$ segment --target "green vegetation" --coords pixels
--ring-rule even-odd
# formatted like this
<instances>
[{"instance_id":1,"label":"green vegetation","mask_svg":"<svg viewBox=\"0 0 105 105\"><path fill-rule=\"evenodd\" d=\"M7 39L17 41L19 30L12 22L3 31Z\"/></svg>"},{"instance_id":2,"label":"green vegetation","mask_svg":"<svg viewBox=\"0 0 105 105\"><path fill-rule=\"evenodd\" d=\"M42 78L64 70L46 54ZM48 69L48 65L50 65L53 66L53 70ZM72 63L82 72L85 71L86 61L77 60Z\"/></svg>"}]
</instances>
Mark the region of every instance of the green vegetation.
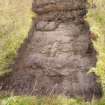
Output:
<instances>
[{"instance_id":1,"label":"green vegetation","mask_svg":"<svg viewBox=\"0 0 105 105\"><path fill-rule=\"evenodd\" d=\"M98 60L97 65L98 66L94 69L97 74L98 75L99 75L102 81L102 83L105 90L105 3L104 5L105 1L105 0L93 0L97 2L95 2L96 8L92 9L89 9L89 12L87 16L87 19L91 27L92 32L96 33L98 36L98 37L97 41L93 42L96 49L98 53L97 56Z\"/></svg>"},{"instance_id":2,"label":"green vegetation","mask_svg":"<svg viewBox=\"0 0 105 105\"><path fill-rule=\"evenodd\" d=\"M60 97L22 97L24 98L18 97L13 97L7 98L3 100L2 100L0 105L105 105L105 103L104 99L99 101L92 101L91 103L89 102L85 102L80 100L82 99L73 100L75 99L68 99L64 97L58 96Z\"/></svg>"},{"instance_id":3,"label":"green vegetation","mask_svg":"<svg viewBox=\"0 0 105 105\"><path fill-rule=\"evenodd\" d=\"M0 75L2 75L6 73L12 71L10 70L9 69L9 64L13 64L13 60L16 56L16 52L18 48L19 48L21 44L27 36L28 31L31 24L31 18L32 14L30 11L31 4L31 0L0 0ZM91 30L97 34L98 34L98 38L96 42L93 42L96 49L98 53L97 58L98 58L97 67L92 69L100 76L103 86L105 92L105 63L104 65L105 59L105 17L105 0L94 0L95 2L96 8L90 8L87 17L88 22L90 23L91 29ZM11 96L11 97L2 98L0 102L0 105L105 105L105 95L101 100L95 101L90 102L92 103L87 103L80 100L82 99L73 100L75 99L69 99L62 97L56 97L50 98L46 97L42 98L36 97L15 97ZM92 0L90 0L91 3Z\"/></svg>"},{"instance_id":4,"label":"green vegetation","mask_svg":"<svg viewBox=\"0 0 105 105\"><path fill-rule=\"evenodd\" d=\"M31 4L31 0L29 0L26 2L25 2L26 0L0 0L0 75L2 75L7 72L10 72L8 65L13 63L13 60L16 55L17 47L18 49L21 43L22 43L24 39L27 35L29 28L31 24L31 8L30 10Z\"/></svg>"},{"instance_id":5,"label":"green vegetation","mask_svg":"<svg viewBox=\"0 0 105 105\"><path fill-rule=\"evenodd\" d=\"M85 105L86 104L87 105L87 103L84 102L80 102L82 101L78 99L78 100L63 98L65 97L51 97L53 98L49 97L51 98L46 97L42 98L43 97L30 97L32 98L29 97L25 97L21 99L21 97L10 97L12 98L7 98L7 99L2 101L1 104L4 105Z\"/></svg>"}]
</instances>

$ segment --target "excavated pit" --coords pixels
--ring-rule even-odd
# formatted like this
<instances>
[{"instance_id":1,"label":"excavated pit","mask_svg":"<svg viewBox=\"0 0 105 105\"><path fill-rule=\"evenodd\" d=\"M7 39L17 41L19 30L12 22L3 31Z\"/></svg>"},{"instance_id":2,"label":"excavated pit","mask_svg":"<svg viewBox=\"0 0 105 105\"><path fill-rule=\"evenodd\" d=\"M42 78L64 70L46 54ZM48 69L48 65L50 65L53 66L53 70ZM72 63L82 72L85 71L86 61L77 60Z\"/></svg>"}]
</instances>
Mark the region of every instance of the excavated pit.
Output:
<instances>
[{"instance_id":1,"label":"excavated pit","mask_svg":"<svg viewBox=\"0 0 105 105\"><path fill-rule=\"evenodd\" d=\"M14 92L15 95L30 95L43 96L62 95L64 96L77 98L78 97L82 97L87 100L91 100L93 97L96 98L101 98L102 94L102 91L101 84L96 81L100 78L98 78L95 74L96 73L88 73L88 72L91 68L96 66L96 61L97 61L95 48L94 50L93 46L90 37L89 38L90 31L88 23L84 20L84 18L87 12L87 7L86 9L87 1L85 0L34 0L32 7L33 11L37 14L37 18L33 18L32 27L29 33L28 37L24 42L18 52L18 56L17 56L15 64L13 66L13 71L8 77L2 78L1 77L0 84L0 91L5 91Z\"/></svg>"}]
</instances>

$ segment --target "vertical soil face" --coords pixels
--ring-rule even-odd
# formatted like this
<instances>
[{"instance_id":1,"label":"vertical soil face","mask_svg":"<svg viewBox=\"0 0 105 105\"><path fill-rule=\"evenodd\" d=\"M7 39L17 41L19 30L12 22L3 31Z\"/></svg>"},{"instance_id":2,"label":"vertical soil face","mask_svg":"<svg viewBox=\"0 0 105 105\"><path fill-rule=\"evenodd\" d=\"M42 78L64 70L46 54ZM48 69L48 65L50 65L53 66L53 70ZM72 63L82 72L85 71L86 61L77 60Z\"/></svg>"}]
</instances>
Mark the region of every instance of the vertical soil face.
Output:
<instances>
[{"instance_id":1,"label":"vertical soil face","mask_svg":"<svg viewBox=\"0 0 105 105\"><path fill-rule=\"evenodd\" d=\"M13 72L7 77L3 79L2 78L0 83L1 87L1 91L13 91L15 95L35 95L42 96L59 95L63 95L76 98L77 97L82 97L88 100L90 100L94 97L95 98L99 98L102 96L102 92L101 85L97 83L97 76L93 73L87 73L91 68L96 66L96 53L92 45L92 44L89 33L90 33L89 27L88 23L84 20L84 16L85 16L87 12L86 5L87 4L86 0L34 0L33 5L33 11L38 14L37 19L33 19L33 23L30 33L29 31L29 36L19 50L18 55L18 56L14 65Z\"/></svg>"}]
</instances>

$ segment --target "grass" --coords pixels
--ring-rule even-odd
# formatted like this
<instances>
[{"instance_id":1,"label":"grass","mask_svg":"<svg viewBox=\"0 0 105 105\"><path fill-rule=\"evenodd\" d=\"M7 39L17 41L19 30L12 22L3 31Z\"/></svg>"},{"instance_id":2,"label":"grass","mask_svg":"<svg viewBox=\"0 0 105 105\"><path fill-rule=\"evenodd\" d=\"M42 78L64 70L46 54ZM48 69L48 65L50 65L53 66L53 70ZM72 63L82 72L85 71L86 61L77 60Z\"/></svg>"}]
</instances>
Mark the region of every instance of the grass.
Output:
<instances>
[{"instance_id":1,"label":"grass","mask_svg":"<svg viewBox=\"0 0 105 105\"><path fill-rule=\"evenodd\" d=\"M105 100L104 99L98 100L100 101L85 102L80 99L75 99L77 100L73 99L69 99L64 97L59 96L57 97L26 97L28 96L21 97L17 96L19 97L14 97L6 98L2 100L0 105L105 105Z\"/></svg>"},{"instance_id":2,"label":"grass","mask_svg":"<svg viewBox=\"0 0 105 105\"><path fill-rule=\"evenodd\" d=\"M25 2L26 0L0 0L0 75L2 75L11 71L9 68L9 64L12 64L13 63L13 59L15 58L17 50L20 46L23 41L27 36L27 34L29 30L29 28L31 24L31 0L29 0L26 2Z\"/></svg>"},{"instance_id":3,"label":"grass","mask_svg":"<svg viewBox=\"0 0 105 105\"><path fill-rule=\"evenodd\" d=\"M11 71L9 68L9 64L12 64L14 59L16 55L17 50L20 46L21 44L27 36L28 31L31 24L31 18L32 14L30 11L31 4L31 0L22 0L0 0L0 75L2 75L11 72ZM91 28L92 31L98 34L98 40L95 42L93 42L96 49L98 53L97 58L98 58L97 67L92 69L100 76L103 85L103 89L105 89L105 63L104 65L105 59L105 13L105 0L95 0L95 5L96 3L97 8L93 9L89 9L89 12L87 16L87 20L90 24ZM105 95L101 100L95 101L94 100L90 103L82 101L84 100L78 99L76 100L72 99L68 99L64 97L59 96L57 97L31 97L27 96L21 97L16 97L13 96L9 97L1 98L0 103L0 105L105 105Z\"/></svg>"},{"instance_id":4,"label":"grass","mask_svg":"<svg viewBox=\"0 0 105 105\"><path fill-rule=\"evenodd\" d=\"M102 84L103 84L103 87L105 87L105 62L104 64L105 60L105 13L104 15L105 11L105 4L104 6L105 0L96 0L96 3L95 3L97 7L96 9L89 9L89 12L87 16L87 19L91 27L91 29L94 33L98 34L98 38L96 42L93 42L98 54L97 55L98 60L97 65L95 69L95 72L98 73L96 74L100 76Z\"/></svg>"}]
</instances>

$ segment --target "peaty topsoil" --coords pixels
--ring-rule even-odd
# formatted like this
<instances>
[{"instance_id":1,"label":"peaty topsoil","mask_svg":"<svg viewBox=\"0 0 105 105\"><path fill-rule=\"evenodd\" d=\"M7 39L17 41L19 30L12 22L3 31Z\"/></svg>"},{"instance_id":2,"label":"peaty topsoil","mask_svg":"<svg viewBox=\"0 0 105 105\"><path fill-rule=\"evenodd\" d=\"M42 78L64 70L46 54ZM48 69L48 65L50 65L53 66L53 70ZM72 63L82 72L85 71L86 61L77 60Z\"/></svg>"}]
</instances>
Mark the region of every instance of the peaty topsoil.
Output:
<instances>
[{"instance_id":1,"label":"peaty topsoil","mask_svg":"<svg viewBox=\"0 0 105 105\"><path fill-rule=\"evenodd\" d=\"M102 91L101 84L97 82L98 78L95 74L96 73L88 73L90 69L96 66L96 61L97 61L95 48L94 50L90 37L90 31L88 23L84 20L84 18L87 12L87 1L85 0L34 0L33 3L32 8L35 13L37 13L37 18L33 19L32 26L31 30L30 30L28 38L25 40L18 52L18 54L14 65L13 66L13 72L8 76L0 79L0 91L8 91L9 93L13 92L15 96L16 95L30 95L43 96L62 95L64 96L77 98L78 97L82 97L87 100L91 100L93 98L101 98L102 94Z\"/></svg>"}]
</instances>

